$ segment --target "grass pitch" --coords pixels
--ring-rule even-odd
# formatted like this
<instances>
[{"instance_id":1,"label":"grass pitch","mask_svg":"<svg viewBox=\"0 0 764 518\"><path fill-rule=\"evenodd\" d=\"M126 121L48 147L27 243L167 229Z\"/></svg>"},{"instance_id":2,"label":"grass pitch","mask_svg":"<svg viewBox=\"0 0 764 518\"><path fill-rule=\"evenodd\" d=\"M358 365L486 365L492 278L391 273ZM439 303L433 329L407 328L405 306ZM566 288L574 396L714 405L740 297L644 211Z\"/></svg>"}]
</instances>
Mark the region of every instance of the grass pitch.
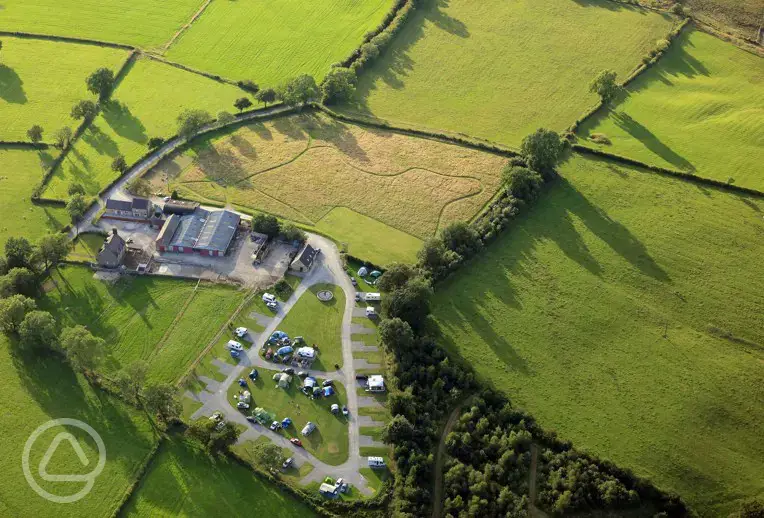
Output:
<instances>
[{"instance_id":1,"label":"grass pitch","mask_svg":"<svg viewBox=\"0 0 764 518\"><path fill-rule=\"evenodd\" d=\"M3 4L3 29L5 30L97 40L131 45L149 48L158 47L171 39L174 33L185 24L202 4L202 0L163 0L159 2L152 0L133 0L128 7L122 0L6 0Z\"/></svg>"},{"instance_id":2,"label":"grass pitch","mask_svg":"<svg viewBox=\"0 0 764 518\"><path fill-rule=\"evenodd\" d=\"M246 96L241 90L148 58L140 58L129 66L126 75L116 88L113 98L76 143L64 162L56 171L44 193L45 197L65 199L68 186L73 182L80 182L90 194L94 194L118 176L111 168L112 160L119 155L124 155L127 163L132 164L148 152L147 143L151 137L169 138L177 133L177 116L186 109L202 109L208 111L214 118L220 110L235 112L233 102L238 98Z\"/></svg>"},{"instance_id":3,"label":"grass pitch","mask_svg":"<svg viewBox=\"0 0 764 518\"><path fill-rule=\"evenodd\" d=\"M0 396L3 402L0 420L3 432L0 438L0 467L3 473L3 482L0 486L0 509L4 516L58 516L62 518L111 515L127 490L137 477L137 472L157 440L144 414L92 387L81 377L74 374L60 358L55 356L43 358L37 355L21 353L4 335L0 335ZM37 427L55 418L73 418L89 424L103 439L106 450L106 462L103 472L97 477L90 494L75 503L61 504L48 501L33 491L23 475L21 458L26 441ZM75 436L88 459L90 465L84 466L66 441L59 444L47 467L47 472L53 474L86 474L92 472L98 457L98 448L90 436L76 428L56 426L44 432L32 446L29 465L36 481L47 491L60 496L72 495L82 488L82 483L62 482L45 482L38 476L38 469L45 453L58 433L69 432Z\"/></svg>"},{"instance_id":4,"label":"grass pitch","mask_svg":"<svg viewBox=\"0 0 764 518\"><path fill-rule=\"evenodd\" d=\"M10 237L24 236L32 242L46 234L58 231L69 223L68 215L63 207L31 204L30 199L34 187L41 180L45 168L49 167L54 158L52 150L36 151L9 146L0 146L0 204L4 212L3 220L0 224L0 246L4 246L6 240Z\"/></svg>"},{"instance_id":5,"label":"grass pitch","mask_svg":"<svg viewBox=\"0 0 764 518\"><path fill-rule=\"evenodd\" d=\"M448 348L459 353L482 375L551 429L584 448L654 480L661 487L675 490L702 514L728 516L743 499L764 493L761 468L764 452L759 432L764 422L764 407L756 403L764 398L764 329L760 315L764 302L764 263L760 262L764 229L762 200L737 196L678 180L602 162L576 158L561 166L562 175L529 213L470 265L439 288L433 311Z\"/></svg>"},{"instance_id":6,"label":"grass pitch","mask_svg":"<svg viewBox=\"0 0 764 518\"><path fill-rule=\"evenodd\" d=\"M28 141L27 130L36 123L44 128L43 141L52 143L55 132L66 125L73 129L80 124L69 116L73 105L82 100L96 100L86 87L86 78L98 68L105 67L114 70L119 68L128 55L125 51L91 45L64 44L51 41L4 37L0 67L0 118L3 122L0 132L0 140L11 141Z\"/></svg>"},{"instance_id":7,"label":"grass pitch","mask_svg":"<svg viewBox=\"0 0 764 518\"><path fill-rule=\"evenodd\" d=\"M299 0L252 0L248 1L213 1L199 19L170 47L167 57L178 62L236 80L249 79L263 86L275 86L284 80L305 73L312 75L319 81L328 71L331 64L345 59L362 41L364 34L377 26L392 5L392 0L323 0L318 3L309 3Z\"/></svg>"},{"instance_id":8,"label":"grass pitch","mask_svg":"<svg viewBox=\"0 0 764 518\"><path fill-rule=\"evenodd\" d=\"M596 101L596 96L588 92L588 81L603 69L612 68L622 78L638 65L642 57L670 30L673 21L667 16L606 0L552 0L540 3L531 0L471 2L467 0L429 0L411 16L390 47L360 79L355 102L345 109L385 119L467 134L517 146L523 137L541 127L563 131Z\"/></svg>"},{"instance_id":9,"label":"grass pitch","mask_svg":"<svg viewBox=\"0 0 764 518\"><path fill-rule=\"evenodd\" d=\"M589 140L582 143L656 165L692 172L697 175L723 181L733 178L735 184L764 191L761 162L764 146L764 65L761 58L705 33L695 30L682 35L654 67L644 73L628 86L627 95L614 104L611 111L603 111L582 124L579 133L584 139L594 133L605 134L612 144L598 146Z\"/></svg>"},{"instance_id":10,"label":"grass pitch","mask_svg":"<svg viewBox=\"0 0 764 518\"><path fill-rule=\"evenodd\" d=\"M177 437L164 442L122 515L132 517L180 516L201 517L218 515L222 512L233 517L266 516L277 518L285 518L297 516L312 517L317 515L310 507L277 487L252 474L250 470L222 455L212 457L206 453L195 443Z\"/></svg>"}]
</instances>

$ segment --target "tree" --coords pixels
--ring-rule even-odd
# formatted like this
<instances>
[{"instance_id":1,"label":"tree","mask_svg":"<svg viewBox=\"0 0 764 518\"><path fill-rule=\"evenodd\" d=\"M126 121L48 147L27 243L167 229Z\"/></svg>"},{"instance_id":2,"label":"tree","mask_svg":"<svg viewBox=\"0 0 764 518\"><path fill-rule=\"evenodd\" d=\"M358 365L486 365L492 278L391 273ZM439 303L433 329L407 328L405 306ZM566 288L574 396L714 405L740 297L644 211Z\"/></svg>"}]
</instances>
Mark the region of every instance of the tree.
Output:
<instances>
[{"instance_id":1,"label":"tree","mask_svg":"<svg viewBox=\"0 0 764 518\"><path fill-rule=\"evenodd\" d=\"M278 470L283 464L285 457L282 448L269 441L256 443L251 449L253 456L259 464L269 470Z\"/></svg>"},{"instance_id":2,"label":"tree","mask_svg":"<svg viewBox=\"0 0 764 518\"><path fill-rule=\"evenodd\" d=\"M5 255L7 263L7 268L10 269L18 267L22 267L32 269L33 263L34 250L30 242L24 237L11 237L6 241L5 248Z\"/></svg>"},{"instance_id":3,"label":"tree","mask_svg":"<svg viewBox=\"0 0 764 518\"><path fill-rule=\"evenodd\" d=\"M280 225L278 219L274 216L261 213L256 213L252 219L252 230L267 235L272 238L278 236L280 232Z\"/></svg>"},{"instance_id":4,"label":"tree","mask_svg":"<svg viewBox=\"0 0 764 518\"><path fill-rule=\"evenodd\" d=\"M54 134L54 138L56 147L63 149L67 147L71 141L73 134L71 128L67 127L63 127Z\"/></svg>"},{"instance_id":5,"label":"tree","mask_svg":"<svg viewBox=\"0 0 764 518\"><path fill-rule=\"evenodd\" d=\"M71 249L71 243L65 234L51 234L43 237L39 240L37 245L39 257L43 261L46 270L50 267L58 264L61 260L65 259Z\"/></svg>"},{"instance_id":6,"label":"tree","mask_svg":"<svg viewBox=\"0 0 764 518\"><path fill-rule=\"evenodd\" d=\"M57 335L56 322L52 315L46 311L33 310L27 313L20 325L18 331L21 345L26 349L49 350L55 350L57 343Z\"/></svg>"},{"instance_id":7,"label":"tree","mask_svg":"<svg viewBox=\"0 0 764 518\"><path fill-rule=\"evenodd\" d=\"M178 125L178 134L186 138L189 138L198 132L203 127L213 121L212 116L207 112L203 110L192 110L186 110L179 115L177 119Z\"/></svg>"},{"instance_id":8,"label":"tree","mask_svg":"<svg viewBox=\"0 0 764 518\"><path fill-rule=\"evenodd\" d=\"M281 224L280 232L283 239L288 242L298 241L299 242L304 242L307 238L307 234L302 230L293 224L291 223Z\"/></svg>"},{"instance_id":9,"label":"tree","mask_svg":"<svg viewBox=\"0 0 764 518\"><path fill-rule=\"evenodd\" d=\"M154 383L146 386L143 392L144 405L166 423L178 417L182 411L182 406L178 398L178 389L174 386L168 383Z\"/></svg>"},{"instance_id":10,"label":"tree","mask_svg":"<svg viewBox=\"0 0 764 518\"><path fill-rule=\"evenodd\" d=\"M529 202L536 199L540 191L543 184L543 180L539 174L532 170L524 167L513 167L509 166L502 172L502 179L508 193L514 197Z\"/></svg>"},{"instance_id":11,"label":"tree","mask_svg":"<svg viewBox=\"0 0 764 518\"><path fill-rule=\"evenodd\" d=\"M435 278L439 278L446 274L459 260L459 256L452 251L446 248L441 238L438 236L428 238L418 252L417 257L420 265L432 272Z\"/></svg>"},{"instance_id":12,"label":"tree","mask_svg":"<svg viewBox=\"0 0 764 518\"><path fill-rule=\"evenodd\" d=\"M111 164L111 169L116 172L120 173L124 173L127 169L127 165L125 157L122 155L117 155L113 160Z\"/></svg>"},{"instance_id":13,"label":"tree","mask_svg":"<svg viewBox=\"0 0 764 518\"><path fill-rule=\"evenodd\" d=\"M105 341L99 337L95 337L88 329L81 325L66 328L62 331L60 339L60 345L70 363L75 369L83 371L92 371L99 362L102 356L105 345Z\"/></svg>"},{"instance_id":14,"label":"tree","mask_svg":"<svg viewBox=\"0 0 764 518\"><path fill-rule=\"evenodd\" d=\"M154 150L160 147L165 143L165 139L160 137L153 137L148 140L147 145L147 146L150 150Z\"/></svg>"},{"instance_id":15,"label":"tree","mask_svg":"<svg viewBox=\"0 0 764 518\"><path fill-rule=\"evenodd\" d=\"M382 438L385 443L392 444L399 444L412 438L414 433L414 428L410 421L403 415L395 415L384 429Z\"/></svg>"},{"instance_id":16,"label":"tree","mask_svg":"<svg viewBox=\"0 0 764 518\"><path fill-rule=\"evenodd\" d=\"M71 111L71 117L76 120L82 119L89 120L95 117L97 113L98 109L96 104L89 100L83 100L75 104Z\"/></svg>"},{"instance_id":17,"label":"tree","mask_svg":"<svg viewBox=\"0 0 764 518\"><path fill-rule=\"evenodd\" d=\"M444 228L441 232L440 237L446 248L454 252L463 258L468 258L473 256L483 247L478 233L472 226L465 222L455 222Z\"/></svg>"},{"instance_id":18,"label":"tree","mask_svg":"<svg viewBox=\"0 0 764 518\"><path fill-rule=\"evenodd\" d=\"M186 432L189 436L202 444L207 451L211 453L222 452L226 450L237 441L240 432L232 422L225 422L222 427L218 430L218 423L208 418L201 418L191 424Z\"/></svg>"},{"instance_id":19,"label":"tree","mask_svg":"<svg viewBox=\"0 0 764 518\"><path fill-rule=\"evenodd\" d=\"M322 100L324 104L330 104L342 102L350 98L353 94L355 90L356 76L355 72L347 68L339 67L337 68L332 68L323 81L321 87L323 98Z\"/></svg>"},{"instance_id":20,"label":"tree","mask_svg":"<svg viewBox=\"0 0 764 518\"><path fill-rule=\"evenodd\" d=\"M603 70L589 83L589 92L599 95L603 103L607 104L611 102L620 91L622 87L616 82L617 72L610 70Z\"/></svg>"},{"instance_id":21,"label":"tree","mask_svg":"<svg viewBox=\"0 0 764 518\"><path fill-rule=\"evenodd\" d=\"M413 348L414 344L414 335L411 326L406 322L398 318L384 319L379 325L380 339L382 344L388 349L395 352L404 352Z\"/></svg>"},{"instance_id":22,"label":"tree","mask_svg":"<svg viewBox=\"0 0 764 518\"><path fill-rule=\"evenodd\" d=\"M17 294L6 298L0 299L0 330L6 333L12 333L16 332L23 321L27 313L34 310L37 307L35 301L22 295Z\"/></svg>"},{"instance_id":23,"label":"tree","mask_svg":"<svg viewBox=\"0 0 764 518\"><path fill-rule=\"evenodd\" d=\"M258 84L251 80L242 80L244 81L239 81L237 84L243 89L253 93L253 94L257 93L260 89Z\"/></svg>"},{"instance_id":24,"label":"tree","mask_svg":"<svg viewBox=\"0 0 764 518\"><path fill-rule=\"evenodd\" d=\"M86 81L87 87L90 92L98 96L101 101L106 100L110 95L114 85L115 77L112 71L106 68L99 68L88 77Z\"/></svg>"},{"instance_id":25,"label":"tree","mask_svg":"<svg viewBox=\"0 0 764 518\"><path fill-rule=\"evenodd\" d=\"M255 96L256 100L264 104L266 108L269 103L273 103L277 98L277 94L275 90L271 88L266 88L268 89L260 90Z\"/></svg>"},{"instance_id":26,"label":"tree","mask_svg":"<svg viewBox=\"0 0 764 518\"><path fill-rule=\"evenodd\" d=\"M238 109L240 113L241 112L245 109L246 109L252 106L253 104L250 99L246 97L244 97L237 99L234 103L234 107Z\"/></svg>"},{"instance_id":27,"label":"tree","mask_svg":"<svg viewBox=\"0 0 764 518\"><path fill-rule=\"evenodd\" d=\"M229 124L236 120L236 117L232 114L226 111L220 111L217 116L217 122L222 125Z\"/></svg>"},{"instance_id":28,"label":"tree","mask_svg":"<svg viewBox=\"0 0 764 518\"><path fill-rule=\"evenodd\" d=\"M147 362L143 360L136 360L124 368L117 372L114 381L124 395L132 400L137 400L144 385L149 366Z\"/></svg>"},{"instance_id":29,"label":"tree","mask_svg":"<svg viewBox=\"0 0 764 518\"><path fill-rule=\"evenodd\" d=\"M151 185L146 179L140 177L136 177L128 183L127 190L133 194L137 196L147 197L151 196L152 192Z\"/></svg>"},{"instance_id":30,"label":"tree","mask_svg":"<svg viewBox=\"0 0 764 518\"><path fill-rule=\"evenodd\" d=\"M764 504L760 501L750 501L742 504L739 514L739 518L764 518Z\"/></svg>"},{"instance_id":31,"label":"tree","mask_svg":"<svg viewBox=\"0 0 764 518\"><path fill-rule=\"evenodd\" d=\"M75 182L70 184L67 191L68 195L71 196L77 194L84 195L86 192L84 188L81 184Z\"/></svg>"},{"instance_id":32,"label":"tree","mask_svg":"<svg viewBox=\"0 0 764 518\"><path fill-rule=\"evenodd\" d=\"M553 131L542 128L522 140L521 151L525 157L530 168L543 174L550 174L565 147L559 135Z\"/></svg>"},{"instance_id":33,"label":"tree","mask_svg":"<svg viewBox=\"0 0 764 518\"><path fill-rule=\"evenodd\" d=\"M319 98L320 94L319 90L314 78L308 74L303 74L286 82L278 91L278 97L286 104L292 106L301 105L308 102L313 101Z\"/></svg>"},{"instance_id":34,"label":"tree","mask_svg":"<svg viewBox=\"0 0 764 518\"><path fill-rule=\"evenodd\" d=\"M11 269L1 278L0 287L0 295L4 296L8 296L16 294L20 294L29 297L33 297L37 294L38 288L36 275L28 269L24 267L16 267Z\"/></svg>"},{"instance_id":35,"label":"tree","mask_svg":"<svg viewBox=\"0 0 764 518\"><path fill-rule=\"evenodd\" d=\"M66 210L69 215L71 220L75 225L75 228L78 232L78 225L79 221L84 215L87 209L87 203L85 197L80 194L76 194L71 196L66 205Z\"/></svg>"},{"instance_id":36,"label":"tree","mask_svg":"<svg viewBox=\"0 0 764 518\"><path fill-rule=\"evenodd\" d=\"M39 143L42 139L44 129L39 125L33 125L27 132L28 137L34 144Z\"/></svg>"},{"instance_id":37,"label":"tree","mask_svg":"<svg viewBox=\"0 0 764 518\"><path fill-rule=\"evenodd\" d=\"M413 267L407 264L401 263L393 263L387 267L387 269L379 279L377 285L380 291L385 292L390 292L403 286L411 279L417 275L417 273Z\"/></svg>"},{"instance_id":38,"label":"tree","mask_svg":"<svg viewBox=\"0 0 764 518\"><path fill-rule=\"evenodd\" d=\"M389 293L382 301L382 309L385 315L389 318L399 318L410 325L415 330L421 327L430 310L429 304L432 293L432 289L428 281L420 276L407 282L404 286Z\"/></svg>"}]
</instances>

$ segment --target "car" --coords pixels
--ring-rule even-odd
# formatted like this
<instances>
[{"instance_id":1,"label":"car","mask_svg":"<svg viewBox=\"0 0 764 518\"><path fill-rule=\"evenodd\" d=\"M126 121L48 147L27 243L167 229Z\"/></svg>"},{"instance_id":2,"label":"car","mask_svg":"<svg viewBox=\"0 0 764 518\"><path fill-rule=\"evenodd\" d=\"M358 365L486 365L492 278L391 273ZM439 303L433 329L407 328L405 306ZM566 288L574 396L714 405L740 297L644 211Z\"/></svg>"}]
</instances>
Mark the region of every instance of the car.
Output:
<instances>
[{"instance_id":1,"label":"car","mask_svg":"<svg viewBox=\"0 0 764 518\"><path fill-rule=\"evenodd\" d=\"M248 329L245 327L239 327L235 329L235 334L238 338L242 338L248 334Z\"/></svg>"},{"instance_id":2,"label":"car","mask_svg":"<svg viewBox=\"0 0 764 518\"><path fill-rule=\"evenodd\" d=\"M308 372L306 371L300 371L297 373L298 377L302 378L306 378L308 376Z\"/></svg>"},{"instance_id":3,"label":"car","mask_svg":"<svg viewBox=\"0 0 764 518\"><path fill-rule=\"evenodd\" d=\"M361 301L362 294L360 292L356 292L355 297L355 301L359 302L360 301Z\"/></svg>"},{"instance_id":4,"label":"car","mask_svg":"<svg viewBox=\"0 0 764 518\"><path fill-rule=\"evenodd\" d=\"M277 302L273 301L275 302L268 302L266 303L266 307L274 311L278 309L278 305Z\"/></svg>"},{"instance_id":5,"label":"car","mask_svg":"<svg viewBox=\"0 0 764 518\"><path fill-rule=\"evenodd\" d=\"M342 407L342 412L344 416L348 416L349 415L349 411L346 405Z\"/></svg>"},{"instance_id":6,"label":"car","mask_svg":"<svg viewBox=\"0 0 764 518\"><path fill-rule=\"evenodd\" d=\"M246 410L250 408L250 405L247 403L241 401L237 403L237 409L242 410Z\"/></svg>"},{"instance_id":7,"label":"car","mask_svg":"<svg viewBox=\"0 0 764 518\"><path fill-rule=\"evenodd\" d=\"M171 199L171 197L169 196L165 196L162 198L164 202L169 202Z\"/></svg>"},{"instance_id":8,"label":"car","mask_svg":"<svg viewBox=\"0 0 764 518\"><path fill-rule=\"evenodd\" d=\"M294 463L294 459L291 457L285 460L282 465L282 469L286 470L288 468Z\"/></svg>"},{"instance_id":9,"label":"car","mask_svg":"<svg viewBox=\"0 0 764 518\"><path fill-rule=\"evenodd\" d=\"M292 420L291 419L287 417L282 420L281 425L282 428L287 428L292 424Z\"/></svg>"},{"instance_id":10,"label":"car","mask_svg":"<svg viewBox=\"0 0 764 518\"><path fill-rule=\"evenodd\" d=\"M281 426L279 422L277 421L273 421L270 426L270 430L274 431L278 430Z\"/></svg>"},{"instance_id":11,"label":"car","mask_svg":"<svg viewBox=\"0 0 764 518\"><path fill-rule=\"evenodd\" d=\"M290 375L294 375L295 373L295 369L291 367L287 367L281 370L283 372Z\"/></svg>"},{"instance_id":12,"label":"car","mask_svg":"<svg viewBox=\"0 0 764 518\"><path fill-rule=\"evenodd\" d=\"M246 416L246 420L252 423L255 423L256 421L255 417L251 415L247 415L249 416Z\"/></svg>"},{"instance_id":13,"label":"car","mask_svg":"<svg viewBox=\"0 0 764 518\"><path fill-rule=\"evenodd\" d=\"M332 379L328 379L324 381L323 380L322 385L324 387L333 386L334 382Z\"/></svg>"},{"instance_id":14,"label":"car","mask_svg":"<svg viewBox=\"0 0 764 518\"><path fill-rule=\"evenodd\" d=\"M239 358L240 356L240 352L235 350L230 350L230 356L233 358Z\"/></svg>"},{"instance_id":15,"label":"car","mask_svg":"<svg viewBox=\"0 0 764 518\"><path fill-rule=\"evenodd\" d=\"M332 404L331 407L331 412L334 414L340 413L339 412L340 409L338 404Z\"/></svg>"},{"instance_id":16,"label":"car","mask_svg":"<svg viewBox=\"0 0 764 518\"><path fill-rule=\"evenodd\" d=\"M244 387L248 386L247 385L247 383L245 379L243 378L239 378L238 382L239 386Z\"/></svg>"},{"instance_id":17,"label":"car","mask_svg":"<svg viewBox=\"0 0 764 518\"><path fill-rule=\"evenodd\" d=\"M303 436L307 436L314 431L316 427L315 423L309 421L302 430L301 432Z\"/></svg>"},{"instance_id":18,"label":"car","mask_svg":"<svg viewBox=\"0 0 764 518\"><path fill-rule=\"evenodd\" d=\"M357 286L357 279L356 281L355 277L350 277L351 282L353 286Z\"/></svg>"},{"instance_id":19,"label":"car","mask_svg":"<svg viewBox=\"0 0 764 518\"><path fill-rule=\"evenodd\" d=\"M339 492L346 493L348 489L348 485L346 481L345 482L343 478L338 478L335 483L335 487L339 488Z\"/></svg>"},{"instance_id":20,"label":"car","mask_svg":"<svg viewBox=\"0 0 764 518\"><path fill-rule=\"evenodd\" d=\"M293 445L300 447L302 447L302 443L300 439L296 438L291 438L290 441Z\"/></svg>"},{"instance_id":21,"label":"car","mask_svg":"<svg viewBox=\"0 0 764 518\"><path fill-rule=\"evenodd\" d=\"M241 343L237 341L233 340L229 340L227 343L227 348L233 351L243 351L243 347Z\"/></svg>"},{"instance_id":22,"label":"car","mask_svg":"<svg viewBox=\"0 0 764 518\"><path fill-rule=\"evenodd\" d=\"M213 421L220 422L223 420L223 414L219 411L217 411L212 414L209 419Z\"/></svg>"},{"instance_id":23,"label":"car","mask_svg":"<svg viewBox=\"0 0 764 518\"><path fill-rule=\"evenodd\" d=\"M257 380L259 374L257 370L253 368L250 372L248 376L253 381Z\"/></svg>"},{"instance_id":24,"label":"car","mask_svg":"<svg viewBox=\"0 0 764 518\"><path fill-rule=\"evenodd\" d=\"M364 374L356 374L355 379L361 381L365 381L368 379L368 375Z\"/></svg>"}]
</instances>

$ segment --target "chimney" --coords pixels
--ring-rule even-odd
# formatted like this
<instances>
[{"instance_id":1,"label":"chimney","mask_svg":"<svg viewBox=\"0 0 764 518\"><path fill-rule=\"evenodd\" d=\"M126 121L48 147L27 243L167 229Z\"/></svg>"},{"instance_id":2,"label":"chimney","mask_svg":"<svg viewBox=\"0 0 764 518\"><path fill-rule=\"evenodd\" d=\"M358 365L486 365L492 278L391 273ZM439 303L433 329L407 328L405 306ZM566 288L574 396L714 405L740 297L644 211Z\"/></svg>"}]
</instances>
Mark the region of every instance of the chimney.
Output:
<instances>
[{"instance_id":1,"label":"chimney","mask_svg":"<svg viewBox=\"0 0 764 518\"><path fill-rule=\"evenodd\" d=\"M115 226L112 230L112 234L116 236L117 234L118 236L118 231L116 227Z\"/></svg>"}]
</instances>

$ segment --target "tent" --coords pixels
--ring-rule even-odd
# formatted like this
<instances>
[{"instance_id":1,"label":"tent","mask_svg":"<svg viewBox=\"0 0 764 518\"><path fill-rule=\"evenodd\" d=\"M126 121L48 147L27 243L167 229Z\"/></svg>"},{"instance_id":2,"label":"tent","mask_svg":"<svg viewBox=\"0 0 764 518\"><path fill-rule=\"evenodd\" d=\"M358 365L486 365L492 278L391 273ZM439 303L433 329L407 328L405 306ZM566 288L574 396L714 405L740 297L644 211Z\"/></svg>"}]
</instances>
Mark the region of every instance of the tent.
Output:
<instances>
[{"instance_id":1,"label":"tent","mask_svg":"<svg viewBox=\"0 0 764 518\"><path fill-rule=\"evenodd\" d=\"M268 341L269 342L276 342L285 338L288 338L288 335L282 331L275 331L270 337Z\"/></svg>"},{"instance_id":2,"label":"tent","mask_svg":"<svg viewBox=\"0 0 764 518\"><path fill-rule=\"evenodd\" d=\"M246 403L250 403L251 399L251 394L249 391L245 391L239 395L239 401L242 402Z\"/></svg>"},{"instance_id":3,"label":"tent","mask_svg":"<svg viewBox=\"0 0 764 518\"><path fill-rule=\"evenodd\" d=\"M274 419L271 415L261 407L257 407L252 414L255 419L260 423L265 425L270 423Z\"/></svg>"},{"instance_id":4,"label":"tent","mask_svg":"<svg viewBox=\"0 0 764 518\"><path fill-rule=\"evenodd\" d=\"M280 348L279 348L276 353L276 354L280 356L284 356L288 354L290 354L294 351L293 347L289 346L285 346Z\"/></svg>"},{"instance_id":5,"label":"tent","mask_svg":"<svg viewBox=\"0 0 764 518\"><path fill-rule=\"evenodd\" d=\"M320 387L314 387L313 390L313 395L316 396L320 396L322 393L322 391Z\"/></svg>"},{"instance_id":6,"label":"tent","mask_svg":"<svg viewBox=\"0 0 764 518\"><path fill-rule=\"evenodd\" d=\"M383 273L377 270L373 270L369 275L375 278L377 278L381 276L382 274Z\"/></svg>"},{"instance_id":7,"label":"tent","mask_svg":"<svg viewBox=\"0 0 764 518\"><path fill-rule=\"evenodd\" d=\"M323 395L326 397L332 396L334 394L334 390L333 387L329 386L323 388Z\"/></svg>"},{"instance_id":8,"label":"tent","mask_svg":"<svg viewBox=\"0 0 764 518\"><path fill-rule=\"evenodd\" d=\"M280 376L278 380L278 386L281 388L288 388L291 382L292 378L292 376L285 373L280 373Z\"/></svg>"},{"instance_id":9,"label":"tent","mask_svg":"<svg viewBox=\"0 0 764 518\"><path fill-rule=\"evenodd\" d=\"M302 347L297 350L297 356L304 359L311 359L311 360L315 358L315 351L316 350L311 347Z\"/></svg>"},{"instance_id":10,"label":"tent","mask_svg":"<svg viewBox=\"0 0 764 518\"><path fill-rule=\"evenodd\" d=\"M367 274L368 276L368 269L365 267L361 267L357 272L359 277L365 277Z\"/></svg>"},{"instance_id":11,"label":"tent","mask_svg":"<svg viewBox=\"0 0 764 518\"><path fill-rule=\"evenodd\" d=\"M311 388L315 387L317 382L314 378L310 377L306 377L303 383L303 387Z\"/></svg>"}]
</instances>

